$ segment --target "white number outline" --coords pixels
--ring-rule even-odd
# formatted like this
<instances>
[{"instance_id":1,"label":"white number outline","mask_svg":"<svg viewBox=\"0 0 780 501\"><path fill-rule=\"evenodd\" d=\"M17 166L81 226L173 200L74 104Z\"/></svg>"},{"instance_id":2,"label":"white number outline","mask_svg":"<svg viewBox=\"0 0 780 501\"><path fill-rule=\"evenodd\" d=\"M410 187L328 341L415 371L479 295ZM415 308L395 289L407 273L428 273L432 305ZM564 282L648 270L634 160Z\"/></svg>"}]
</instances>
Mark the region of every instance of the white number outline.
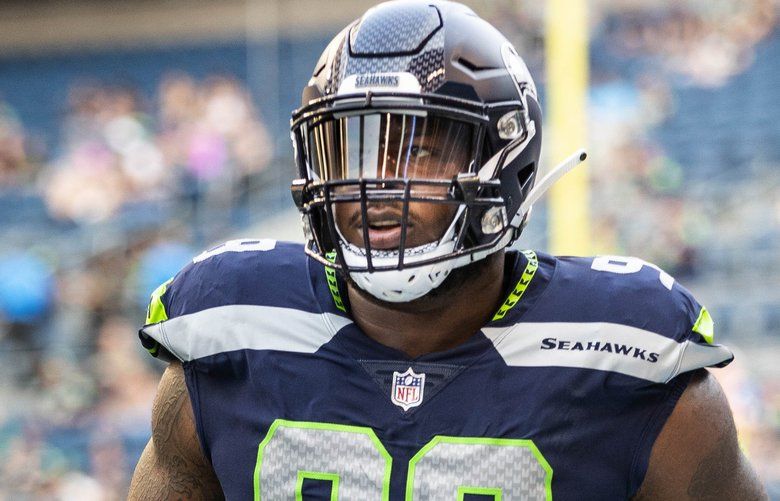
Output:
<instances>
[{"instance_id":1,"label":"white number outline","mask_svg":"<svg viewBox=\"0 0 780 501\"><path fill-rule=\"evenodd\" d=\"M273 250L275 248L277 241L273 239L234 239L226 242L212 249L203 252L193 259L193 263L197 264L211 257L227 252L267 251Z\"/></svg>"},{"instance_id":2,"label":"white number outline","mask_svg":"<svg viewBox=\"0 0 780 501\"><path fill-rule=\"evenodd\" d=\"M591 267L594 270L614 273L619 274L631 274L640 272L643 267L647 266L654 269L659 272L659 279L666 289L671 291L675 280L673 277L654 264L645 261L639 258L619 256L606 255L594 258Z\"/></svg>"}]
</instances>

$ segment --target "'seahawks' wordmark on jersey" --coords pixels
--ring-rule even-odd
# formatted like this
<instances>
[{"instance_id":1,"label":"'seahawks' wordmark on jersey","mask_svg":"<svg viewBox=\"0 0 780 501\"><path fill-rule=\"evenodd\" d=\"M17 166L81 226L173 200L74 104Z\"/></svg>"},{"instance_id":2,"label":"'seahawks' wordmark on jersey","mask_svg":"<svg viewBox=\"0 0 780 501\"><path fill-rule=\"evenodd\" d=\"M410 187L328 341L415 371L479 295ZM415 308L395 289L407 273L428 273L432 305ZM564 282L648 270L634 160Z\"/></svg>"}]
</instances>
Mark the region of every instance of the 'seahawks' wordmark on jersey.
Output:
<instances>
[{"instance_id":1,"label":"'seahawks' wordmark on jersey","mask_svg":"<svg viewBox=\"0 0 780 501\"><path fill-rule=\"evenodd\" d=\"M690 293L657 268L634 258L559 258L527 251L506 256L513 275L508 298L522 280L522 297L459 347L412 359L365 336L348 315L349 304L334 304L334 287L346 298L344 284L328 276L321 265L306 257L300 245L260 240L232 242L203 254L153 295L149 323L140 331L143 343L154 356L179 358L183 363L201 445L217 474L228 499L266 499L417 500L456 500L478 495L504 499L626 499L633 495L644 478L652 445L695 368L727 364L733 357L727 349L712 342L712 320Z\"/></svg>"}]
</instances>

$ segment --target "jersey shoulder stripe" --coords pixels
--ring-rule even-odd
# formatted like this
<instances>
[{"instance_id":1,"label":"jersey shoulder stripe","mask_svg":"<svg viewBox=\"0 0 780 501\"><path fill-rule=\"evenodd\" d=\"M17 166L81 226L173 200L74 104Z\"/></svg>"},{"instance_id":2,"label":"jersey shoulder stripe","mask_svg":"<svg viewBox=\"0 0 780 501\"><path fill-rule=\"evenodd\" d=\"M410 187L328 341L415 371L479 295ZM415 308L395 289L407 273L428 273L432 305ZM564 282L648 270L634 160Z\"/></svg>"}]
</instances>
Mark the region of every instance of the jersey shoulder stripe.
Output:
<instances>
[{"instance_id":1,"label":"jersey shoulder stripe","mask_svg":"<svg viewBox=\"0 0 780 501\"><path fill-rule=\"evenodd\" d=\"M605 256L593 258L555 258L540 253L541 266L554 261L555 271L542 298L518 322L508 325L489 325L482 330L509 366L533 367L554 366L580 368L620 373L655 383L667 382L679 374L703 367L725 365L733 359L732 351L713 342L713 322L707 310L695 300L692 294L659 268L636 258Z\"/></svg>"},{"instance_id":2,"label":"jersey shoulder stripe","mask_svg":"<svg viewBox=\"0 0 780 501\"><path fill-rule=\"evenodd\" d=\"M227 305L204 310L174 318L167 321L145 326L140 332L158 343L180 361L190 361L221 353L240 350L271 350L301 353L314 353L333 338L340 329L352 323L348 318L330 313L314 313L288 308L252 305Z\"/></svg>"},{"instance_id":3,"label":"jersey shoulder stripe","mask_svg":"<svg viewBox=\"0 0 780 501\"><path fill-rule=\"evenodd\" d=\"M288 349L292 351L314 351L328 340L345 322L344 317L323 313L311 290L307 257L301 245L266 239L229 241L202 253L173 278L162 285L152 294L145 325L139 333L143 344L152 355L168 359L191 360L204 356L242 348L263 349ZM301 333L309 333L304 340Z\"/></svg>"},{"instance_id":4,"label":"jersey shoulder stripe","mask_svg":"<svg viewBox=\"0 0 780 501\"><path fill-rule=\"evenodd\" d=\"M625 325L610 323L597 323L555 322L533 323L523 322L508 328L486 328L482 330L493 343L495 348L507 365L522 367L548 367L552 366L591 369L619 373L655 383L665 383L682 373L704 367L719 366L730 362L734 356L725 346L686 340L681 342L652 332Z\"/></svg>"},{"instance_id":5,"label":"jersey shoulder stripe","mask_svg":"<svg viewBox=\"0 0 780 501\"><path fill-rule=\"evenodd\" d=\"M266 239L229 241L202 253L176 275L161 298L170 319L210 308L235 304L245 304L284 307L315 311L311 298L307 259L302 245Z\"/></svg>"}]
</instances>

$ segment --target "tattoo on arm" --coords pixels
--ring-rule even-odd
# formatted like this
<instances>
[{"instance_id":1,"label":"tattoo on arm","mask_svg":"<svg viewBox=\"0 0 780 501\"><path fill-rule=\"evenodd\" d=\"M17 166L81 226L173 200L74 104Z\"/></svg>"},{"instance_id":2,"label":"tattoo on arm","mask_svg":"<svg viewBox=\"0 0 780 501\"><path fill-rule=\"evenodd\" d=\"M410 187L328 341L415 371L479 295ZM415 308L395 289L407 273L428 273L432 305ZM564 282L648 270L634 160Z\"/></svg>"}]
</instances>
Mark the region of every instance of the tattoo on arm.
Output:
<instances>
[{"instance_id":1,"label":"tattoo on arm","mask_svg":"<svg viewBox=\"0 0 780 501\"><path fill-rule=\"evenodd\" d=\"M173 363L168 369L163 377L153 407L152 430L152 438L146 447L136 468L130 490L130 499L157 500L185 499L189 500L208 499L222 499L223 495L218 481L211 467L203 455L199 443L181 366Z\"/></svg>"}]
</instances>

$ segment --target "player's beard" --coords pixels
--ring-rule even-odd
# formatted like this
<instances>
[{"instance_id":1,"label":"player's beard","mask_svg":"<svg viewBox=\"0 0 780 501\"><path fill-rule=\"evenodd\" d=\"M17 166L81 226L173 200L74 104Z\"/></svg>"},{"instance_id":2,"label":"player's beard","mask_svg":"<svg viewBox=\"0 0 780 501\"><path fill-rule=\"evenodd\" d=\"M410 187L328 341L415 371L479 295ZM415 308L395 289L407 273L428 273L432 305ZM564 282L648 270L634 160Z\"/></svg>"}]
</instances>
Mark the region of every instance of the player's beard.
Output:
<instances>
[{"instance_id":1,"label":"player's beard","mask_svg":"<svg viewBox=\"0 0 780 501\"><path fill-rule=\"evenodd\" d=\"M496 260L505 259L505 250L500 250L485 258L461 267L453 269L446 279L440 285L421 297L407 302L387 302L379 299L362 289L349 277L346 278L352 289L372 303L391 310L413 313L418 313L436 311L448 305L456 295L463 293L463 289L471 282L483 276L490 267L495 265Z\"/></svg>"}]
</instances>

